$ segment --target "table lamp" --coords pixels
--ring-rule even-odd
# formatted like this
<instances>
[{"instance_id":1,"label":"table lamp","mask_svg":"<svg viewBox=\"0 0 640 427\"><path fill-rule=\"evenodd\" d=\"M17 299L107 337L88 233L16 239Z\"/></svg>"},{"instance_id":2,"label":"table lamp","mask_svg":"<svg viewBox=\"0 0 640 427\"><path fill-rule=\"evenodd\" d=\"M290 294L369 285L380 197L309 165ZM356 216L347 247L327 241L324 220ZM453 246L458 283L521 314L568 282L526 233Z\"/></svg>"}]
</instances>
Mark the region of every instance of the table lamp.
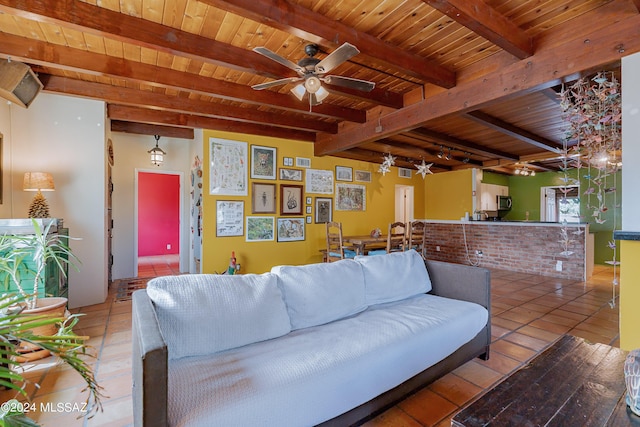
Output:
<instances>
[{"instance_id":1,"label":"table lamp","mask_svg":"<svg viewBox=\"0 0 640 427\"><path fill-rule=\"evenodd\" d=\"M24 174L23 187L23 191L37 191L37 192L29 208L28 216L31 218L49 218L49 208L46 200L41 191L53 191L55 190L53 178L50 173L36 172L27 172Z\"/></svg>"}]
</instances>

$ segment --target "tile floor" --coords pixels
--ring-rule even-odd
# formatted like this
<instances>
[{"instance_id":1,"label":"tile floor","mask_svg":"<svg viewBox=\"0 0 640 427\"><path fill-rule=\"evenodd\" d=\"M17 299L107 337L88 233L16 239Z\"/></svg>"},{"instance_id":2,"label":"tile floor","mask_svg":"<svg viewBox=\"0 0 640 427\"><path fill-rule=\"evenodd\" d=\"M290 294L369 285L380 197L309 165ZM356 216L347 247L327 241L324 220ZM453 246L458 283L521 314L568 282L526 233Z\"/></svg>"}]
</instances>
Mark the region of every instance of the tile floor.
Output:
<instances>
[{"instance_id":1,"label":"tile floor","mask_svg":"<svg viewBox=\"0 0 640 427\"><path fill-rule=\"evenodd\" d=\"M568 333L593 341L618 346L618 308L610 308L612 272L609 266L597 266L593 277L587 282L577 282L506 271L492 271L492 332L494 341L491 350L491 358L487 361L474 359L365 424L368 427L389 427L450 426L450 419L460 408L482 394L548 346L563 334ZM78 333L91 336L90 343L94 346L97 356L93 362L97 378L104 389L104 411L91 419L77 418L78 413L37 412L30 415L45 427L106 426L122 427L132 425L131 381L131 302L115 302L115 289L111 289L107 302L78 310L86 315L79 324ZM83 383L79 376L67 368L57 365L49 358L29 366L26 374L29 379L40 384L40 389L29 386L29 396L35 402L84 402ZM163 274L177 274L176 264L170 259L158 258L140 261L140 276L148 277ZM0 393L0 400L5 401L9 396L7 391Z\"/></svg>"}]
</instances>

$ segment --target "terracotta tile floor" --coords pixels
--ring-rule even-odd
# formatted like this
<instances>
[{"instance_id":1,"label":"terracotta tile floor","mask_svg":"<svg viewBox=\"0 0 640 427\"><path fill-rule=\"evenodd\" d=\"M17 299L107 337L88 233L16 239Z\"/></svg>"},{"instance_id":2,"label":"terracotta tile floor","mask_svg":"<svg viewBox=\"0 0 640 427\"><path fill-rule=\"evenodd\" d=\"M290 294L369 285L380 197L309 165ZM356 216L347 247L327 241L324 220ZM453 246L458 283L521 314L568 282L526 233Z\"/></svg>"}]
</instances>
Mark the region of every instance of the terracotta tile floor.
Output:
<instances>
[{"instance_id":1,"label":"terracotta tile floor","mask_svg":"<svg viewBox=\"0 0 640 427\"><path fill-rule=\"evenodd\" d=\"M474 359L364 425L368 427L389 427L450 426L450 419L460 408L479 396L547 347L565 332L593 341L618 346L618 308L610 308L612 271L609 266L597 266L593 277L587 282L575 282L505 271L492 271L492 333L494 341L491 350L491 358L487 361ZM90 342L94 347L98 357L93 361L97 377L108 398L104 400L104 411L91 419L77 418L78 413L37 412L30 415L45 427L132 426L131 379L131 302L115 302L115 289L111 289L109 298L105 303L76 310L86 315L79 323L78 333L91 336ZM27 367L27 377L40 384L40 388L28 387L30 397L38 406L42 402L84 402L83 383L77 374L59 365L49 358ZM140 275L146 277L164 274L177 274L178 269L174 261L159 258L140 262ZM12 395L2 391L0 398L3 402Z\"/></svg>"}]
</instances>

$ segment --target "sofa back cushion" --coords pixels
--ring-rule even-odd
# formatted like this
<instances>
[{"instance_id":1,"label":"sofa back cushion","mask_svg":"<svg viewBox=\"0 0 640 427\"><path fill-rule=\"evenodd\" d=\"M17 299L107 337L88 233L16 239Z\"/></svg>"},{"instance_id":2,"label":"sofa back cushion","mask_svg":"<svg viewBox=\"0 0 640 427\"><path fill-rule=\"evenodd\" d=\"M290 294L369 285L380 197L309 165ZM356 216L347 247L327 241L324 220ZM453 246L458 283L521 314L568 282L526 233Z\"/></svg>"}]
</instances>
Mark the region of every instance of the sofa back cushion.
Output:
<instances>
[{"instance_id":1,"label":"sofa back cushion","mask_svg":"<svg viewBox=\"0 0 640 427\"><path fill-rule=\"evenodd\" d=\"M150 281L147 286L147 292L155 307L160 328L167 344L170 359L209 354L236 347L285 335L292 330L285 305L274 275L267 273L260 275L251 274L234 276L201 274L160 277Z\"/></svg>"},{"instance_id":2,"label":"sofa back cushion","mask_svg":"<svg viewBox=\"0 0 640 427\"><path fill-rule=\"evenodd\" d=\"M362 256L356 257L356 261L362 265L365 281L365 295L367 305L371 305L401 300L419 294L429 292L432 286L423 258L414 249L404 252L398 252L377 256Z\"/></svg>"},{"instance_id":3,"label":"sofa back cushion","mask_svg":"<svg viewBox=\"0 0 640 427\"><path fill-rule=\"evenodd\" d=\"M298 266L276 266L270 271L278 277L278 285L282 290L293 330L324 324L363 311L366 307L364 277L360 264L351 260L341 260L333 263L323 263Z\"/></svg>"}]
</instances>

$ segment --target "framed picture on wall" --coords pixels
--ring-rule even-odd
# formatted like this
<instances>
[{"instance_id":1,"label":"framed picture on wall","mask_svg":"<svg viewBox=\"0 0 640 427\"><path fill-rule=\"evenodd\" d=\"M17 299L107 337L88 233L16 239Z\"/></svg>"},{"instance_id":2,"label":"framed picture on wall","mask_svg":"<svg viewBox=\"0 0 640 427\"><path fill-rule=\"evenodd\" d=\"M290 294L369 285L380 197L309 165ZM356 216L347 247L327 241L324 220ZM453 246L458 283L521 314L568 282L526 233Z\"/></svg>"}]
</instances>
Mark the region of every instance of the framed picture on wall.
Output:
<instances>
[{"instance_id":1,"label":"framed picture on wall","mask_svg":"<svg viewBox=\"0 0 640 427\"><path fill-rule=\"evenodd\" d=\"M252 193L251 197L252 203L252 213L276 213L276 184L254 182L252 185Z\"/></svg>"},{"instance_id":2,"label":"framed picture on wall","mask_svg":"<svg viewBox=\"0 0 640 427\"><path fill-rule=\"evenodd\" d=\"M251 147L251 178L258 179L276 179L276 148L253 145Z\"/></svg>"},{"instance_id":3,"label":"framed picture on wall","mask_svg":"<svg viewBox=\"0 0 640 427\"><path fill-rule=\"evenodd\" d=\"M333 171L329 170L324 170L308 169L305 175L306 193L329 194L333 194Z\"/></svg>"},{"instance_id":4,"label":"framed picture on wall","mask_svg":"<svg viewBox=\"0 0 640 427\"><path fill-rule=\"evenodd\" d=\"M336 166L335 168L336 172L336 181L349 181L349 182L353 181L353 169L349 167L340 166Z\"/></svg>"},{"instance_id":5,"label":"framed picture on wall","mask_svg":"<svg viewBox=\"0 0 640 427\"><path fill-rule=\"evenodd\" d=\"M244 201L230 201L218 200L216 203L216 237L243 236L244 214Z\"/></svg>"},{"instance_id":6,"label":"framed picture on wall","mask_svg":"<svg viewBox=\"0 0 640 427\"><path fill-rule=\"evenodd\" d=\"M278 242L297 241L305 241L305 219L301 217L299 218L277 218L277 238Z\"/></svg>"},{"instance_id":7,"label":"framed picture on wall","mask_svg":"<svg viewBox=\"0 0 640 427\"><path fill-rule=\"evenodd\" d=\"M247 142L229 140L217 138L210 138L209 142L210 158L210 195L219 195L246 196L248 191L247 162Z\"/></svg>"},{"instance_id":8,"label":"framed picture on wall","mask_svg":"<svg viewBox=\"0 0 640 427\"><path fill-rule=\"evenodd\" d=\"M302 170L298 169L279 168L279 176L280 180L295 181L302 181Z\"/></svg>"},{"instance_id":9,"label":"framed picture on wall","mask_svg":"<svg viewBox=\"0 0 640 427\"><path fill-rule=\"evenodd\" d=\"M355 181L360 182L371 182L371 173L370 171L356 170L355 173Z\"/></svg>"},{"instance_id":10,"label":"framed picture on wall","mask_svg":"<svg viewBox=\"0 0 640 427\"><path fill-rule=\"evenodd\" d=\"M346 184L336 184L336 210L345 211L366 211L366 189L364 185Z\"/></svg>"},{"instance_id":11,"label":"framed picture on wall","mask_svg":"<svg viewBox=\"0 0 640 427\"><path fill-rule=\"evenodd\" d=\"M274 241L274 231L275 217L271 216L246 216L246 241L249 242L270 241Z\"/></svg>"},{"instance_id":12,"label":"framed picture on wall","mask_svg":"<svg viewBox=\"0 0 640 427\"><path fill-rule=\"evenodd\" d=\"M290 185L280 184L280 211L281 215L302 215L303 211L303 185Z\"/></svg>"},{"instance_id":13,"label":"framed picture on wall","mask_svg":"<svg viewBox=\"0 0 640 427\"><path fill-rule=\"evenodd\" d=\"M324 223L332 221L332 199L328 198L316 197L315 202L315 223Z\"/></svg>"}]
</instances>

